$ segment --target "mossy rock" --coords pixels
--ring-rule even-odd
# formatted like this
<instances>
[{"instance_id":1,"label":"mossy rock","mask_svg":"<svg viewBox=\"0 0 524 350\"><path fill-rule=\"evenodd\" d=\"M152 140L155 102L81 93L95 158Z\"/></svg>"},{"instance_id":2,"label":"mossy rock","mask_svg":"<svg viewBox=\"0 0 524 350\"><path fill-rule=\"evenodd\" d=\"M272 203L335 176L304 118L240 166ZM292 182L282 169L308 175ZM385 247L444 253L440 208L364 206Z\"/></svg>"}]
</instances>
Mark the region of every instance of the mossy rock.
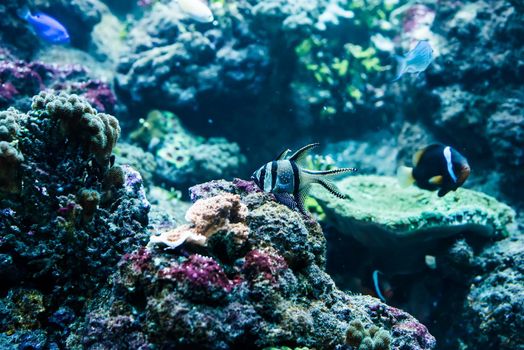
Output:
<instances>
[{"instance_id":1,"label":"mossy rock","mask_svg":"<svg viewBox=\"0 0 524 350\"><path fill-rule=\"evenodd\" d=\"M434 192L423 190L416 187L401 188L395 178L382 176L352 176L341 181L337 184L342 192L349 195L351 199L338 199L319 187L310 192L326 213L326 220L332 224L341 232L352 236L367 247L389 249L398 246L418 244L467 232L477 235L498 239L508 236L515 226L515 212L510 207L483 193L461 188L441 198Z\"/></svg>"}]
</instances>

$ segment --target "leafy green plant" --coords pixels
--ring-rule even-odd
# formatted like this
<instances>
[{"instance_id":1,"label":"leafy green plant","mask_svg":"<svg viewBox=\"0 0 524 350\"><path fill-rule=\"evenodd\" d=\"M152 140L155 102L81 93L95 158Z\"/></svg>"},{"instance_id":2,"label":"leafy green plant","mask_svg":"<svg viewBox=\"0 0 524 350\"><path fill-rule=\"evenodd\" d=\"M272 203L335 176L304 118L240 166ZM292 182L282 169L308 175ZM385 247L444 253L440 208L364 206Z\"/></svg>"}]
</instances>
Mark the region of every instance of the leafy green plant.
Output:
<instances>
[{"instance_id":1,"label":"leafy green plant","mask_svg":"<svg viewBox=\"0 0 524 350\"><path fill-rule=\"evenodd\" d=\"M315 32L309 37L301 41L294 49L299 63L298 84L314 86L317 98L311 100L318 105L318 118L331 118L341 113L355 113L357 105L364 105L384 93L379 91L385 81L383 72L389 69L390 58L388 54L381 53L373 45L371 37L376 34L380 34L384 37L391 37L396 33L392 26L387 20L390 12L406 1L370 1L347 1L341 8L345 11L350 11L354 15L339 19L342 23L338 26L349 31L355 35L348 35L342 32L334 34L328 30Z\"/></svg>"}]
</instances>

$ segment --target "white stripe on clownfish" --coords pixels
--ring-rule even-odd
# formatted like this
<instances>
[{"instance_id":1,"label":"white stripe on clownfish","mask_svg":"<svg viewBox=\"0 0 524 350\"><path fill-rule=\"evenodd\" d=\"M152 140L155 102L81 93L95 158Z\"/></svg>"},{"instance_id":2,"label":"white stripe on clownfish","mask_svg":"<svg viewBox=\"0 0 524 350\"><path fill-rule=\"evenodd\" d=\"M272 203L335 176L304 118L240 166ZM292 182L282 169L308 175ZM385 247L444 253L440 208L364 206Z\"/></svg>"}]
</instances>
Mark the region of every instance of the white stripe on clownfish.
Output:
<instances>
[{"instance_id":1,"label":"white stripe on clownfish","mask_svg":"<svg viewBox=\"0 0 524 350\"><path fill-rule=\"evenodd\" d=\"M448 145L446 148L445 146L443 153L446 160L447 168L448 172L452 179L455 183L457 182L457 178L453 170L451 149Z\"/></svg>"}]
</instances>

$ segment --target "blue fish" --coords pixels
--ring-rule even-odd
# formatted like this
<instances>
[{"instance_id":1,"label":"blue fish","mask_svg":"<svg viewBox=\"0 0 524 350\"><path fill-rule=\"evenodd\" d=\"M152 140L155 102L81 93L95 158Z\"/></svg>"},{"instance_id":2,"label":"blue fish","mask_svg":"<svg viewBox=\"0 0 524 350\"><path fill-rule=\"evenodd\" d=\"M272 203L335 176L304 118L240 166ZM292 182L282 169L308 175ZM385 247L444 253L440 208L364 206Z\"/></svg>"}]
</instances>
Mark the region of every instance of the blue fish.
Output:
<instances>
[{"instance_id":1,"label":"blue fish","mask_svg":"<svg viewBox=\"0 0 524 350\"><path fill-rule=\"evenodd\" d=\"M70 42L70 37L66 28L57 20L52 17L40 12L36 13L33 15L27 7L24 7L18 11L18 16L28 22L32 27L34 31L39 37L48 42L54 44L66 44Z\"/></svg>"},{"instance_id":2,"label":"blue fish","mask_svg":"<svg viewBox=\"0 0 524 350\"><path fill-rule=\"evenodd\" d=\"M398 60L397 77L392 81L396 81L401 78L403 74L408 73L417 73L417 75L426 70L428 66L429 66L433 59L433 50L428 41L426 40L422 40L417 43L416 47L410 51L403 57L398 56L397 59Z\"/></svg>"}]
</instances>

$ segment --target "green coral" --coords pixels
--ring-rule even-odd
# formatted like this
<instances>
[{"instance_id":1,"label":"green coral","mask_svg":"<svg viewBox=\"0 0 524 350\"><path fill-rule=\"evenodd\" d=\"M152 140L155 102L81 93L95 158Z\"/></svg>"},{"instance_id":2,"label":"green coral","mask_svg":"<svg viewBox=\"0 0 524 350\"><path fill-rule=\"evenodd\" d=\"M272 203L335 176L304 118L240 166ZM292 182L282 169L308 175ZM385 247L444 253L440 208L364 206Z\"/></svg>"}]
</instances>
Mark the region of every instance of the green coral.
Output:
<instances>
[{"instance_id":1,"label":"green coral","mask_svg":"<svg viewBox=\"0 0 524 350\"><path fill-rule=\"evenodd\" d=\"M94 214L98 208L100 201L100 194L98 191L91 189L87 189L83 188L85 189L81 189L78 195L78 202L81 206L83 211L83 218L85 222L91 220Z\"/></svg>"},{"instance_id":2,"label":"green coral","mask_svg":"<svg viewBox=\"0 0 524 350\"><path fill-rule=\"evenodd\" d=\"M0 192L13 193L17 193L20 191L21 183L21 179L19 175L22 162L25 159L16 146L16 142L10 143L6 141L0 141Z\"/></svg>"},{"instance_id":3,"label":"green coral","mask_svg":"<svg viewBox=\"0 0 524 350\"><path fill-rule=\"evenodd\" d=\"M150 111L145 119L140 119L140 127L130 134L130 139L142 147L147 148L153 145L153 144L163 142L167 136L176 133L178 134L184 131L178 118L176 115L167 111L154 110Z\"/></svg>"},{"instance_id":4,"label":"green coral","mask_svg":"<svg viewBox=\"0 0 524 350\"><path fill-rule=\"evenodd\" d=\"M363 324L360 320L353 320L349 326L346 335L346 343L358 350L387 350L391 349L391 334L386 330L375 325L365 328Z\"/></svg>"},{"instance_id":5,"label":"green coral","mask_svg":"<svg viewBox=\"0 0 524 350\"><path fill-rule=\"evenodd\" d=\"M10 108L6 111L0 112L0 191L8 193L18 193L20 190L21 180L19 174L21 164L24 159L18 148L17 135L21 129L18 120L24 115L12 108Z\"/></svg>"},{"instance_id":6,"label":"green coral","mask_svg":"<svg viewBox=\"0 0 524 350\"><path fill-rule=\"evenodd\" d=\"M294 347L283 346L279 347L267 347L262 350L310 350L310 348L308 347Z\"/></svg>"},{"instance_id":7,"label":"green coral","mask_svg":"<svg viewBox=\"0 0 524 350\"><path fill-rule=\"evenodd\" d=\"M328 219L339 231L352 236L367 246L382 248L445 237L466 231L499 239L509 235L515 225L515 212L510 207L483 193L461 188L440 198L433 192L420 189L414 186L402 189L395 178L383 176L351 176L338 183L342 192L350 196L350 200L338 199L319 190L313 190L312 195L324 210Z\"/></svg>"},{"instance_id":8,"label":"green coral","mask_svg":"<svg viewBox=\"0 0 524 350\"><path fill-rule=\"evenodd\" d=\"M141 148L130 144L119 142L116 146L113 151L116 157L116 164L125 164L130 166L138 171L142 177L145 186L148 187L152 185L153 181L153 176L157 166L153 154L145 151Z\"/></svg>"},{"instance_id":9,"label":"green coral","mask_svg":"<svg viewBox=\"0 0 524 350\"><path fill-rule=\"evenodd\" d=\"M110 115L103 113L99 113L93 108L89 104L86 100L74 94L70 95L63 93L57 95L53 93L43 92L33 98L32 108L36 113L43 112L48 116L56 119L60 121L63 132L72 142L78 142L86 145L91 153L92 152L97 162L102 165L107 164L113 149L120 135L120 127L117 119Z\"/></svg>"},{"instance_id":10,"label":"green coral","mask_svg":"<svg viewBox=\"0 0 524 350\"><path fill-rule=\"evenodd\" d=\"M151 172L166 185L178 188L185 187L201 182L217 178L227 178L232 177L239 173L246 163L246 158L241 152L239 145L220 137L205 138L194 134L185 128L177 116L170 112L154 110L148 114L147 119L141 120L139 128L131 133L131 139L139 145L155 155L156 166Z\"/></svg>"},{"instance_id":11,"label":"green coral","mask_svg":"<svg viewBox=\"0 0 524 350\"><path fill-rule=\"evenodd\" d=\"M7 141L9 142L14 141L20 129L18 119L24 116L14 108L9 108L8 110L0 112L0 141Z\"/></svg>"},{"instance_id":12,"label":"green coral","mask_svg":"<svg viewBox=\"0 0 524 350\"><path fill-rule=\"evenodd\" d=\"M304 39L294 48L299 63L298 80L293 83L296 88L304 84L313 84L318 87L315 95L309 97L310 102L317 107L317 116L324 119L330 118L339 113L356 112L356 105L363 105L372 100L378 100L383 97L384 92L380 85L380 73L388 69L389 55L381 55L373 45L372 36L379 34L386 38L395 36L394 28L388 21L389 14L404 1L391 2L375 1L344 1L337 5L348 14L345 18L338 18L357 35L339 35L335 37L328 31L318 31Z\"/></svg>"},{"instance_id":13,"label":"green coral","mask_svg":"<svg viewBox=\"0 0 524 350\"><path fill-rule=\"evenodd\" d=\"M8 321L2 326L8 328L1 331L6 331L9 334L19 330L29 330L38 328L40 325L40 316L45 312L44 299L42 293L34 289L17 288L10 290L5 300L5 307L9 312L8 316L4 322Z\"/></svg>"}]
</instances>

